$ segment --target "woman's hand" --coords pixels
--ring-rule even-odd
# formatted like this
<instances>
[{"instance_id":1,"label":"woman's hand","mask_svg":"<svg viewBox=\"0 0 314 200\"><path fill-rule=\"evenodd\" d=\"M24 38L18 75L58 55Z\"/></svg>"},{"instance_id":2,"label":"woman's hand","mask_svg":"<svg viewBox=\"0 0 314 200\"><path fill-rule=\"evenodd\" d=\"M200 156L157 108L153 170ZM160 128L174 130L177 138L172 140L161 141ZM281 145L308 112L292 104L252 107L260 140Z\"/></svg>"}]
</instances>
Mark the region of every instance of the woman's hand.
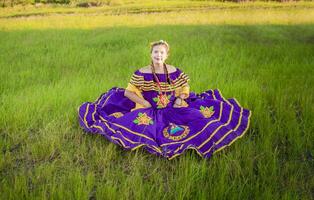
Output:
<instances>
[{"instance_id":1,"label":"woman's hand","mask_svg":"<svg viewBox=\"0 0 314 200\"><path fill-rule=\"evenodd\" d=\"M182 106L183 100L183 98L182 100L179 96L178 99L177 97L174 103L173 107L178 108Z\"/></svg>"},{"instance_id":2,"label":"woman's hand","mask_svg":"<svg viewBox=\"0 0 314 200\"><path fill-rule=\"evenodd\" d=\"M146 108L152 107L150 103L146 100L145 99L142 105Z\"/></svg>"},{"instance_id":3,"label":"woman's hand","mask_svg":"<svg viewBox=\"0 0 314 200\"><path fill-rule=\"evenodd\" d=\"M176 108L180 108L182 106L180 105L174 104L173 107Z\"/></svg>"},{"instance_id":4,"label":"woman's hand","mask_svg":"<svg viewBox=\"0 0 314 200\"><path fill-rule=\"evenodd\" d=\"M175 100L173 107L176 108L184 107L188 107L188 104L187 103L183 98L179 97Z\"/></svg>"}]
</instances>

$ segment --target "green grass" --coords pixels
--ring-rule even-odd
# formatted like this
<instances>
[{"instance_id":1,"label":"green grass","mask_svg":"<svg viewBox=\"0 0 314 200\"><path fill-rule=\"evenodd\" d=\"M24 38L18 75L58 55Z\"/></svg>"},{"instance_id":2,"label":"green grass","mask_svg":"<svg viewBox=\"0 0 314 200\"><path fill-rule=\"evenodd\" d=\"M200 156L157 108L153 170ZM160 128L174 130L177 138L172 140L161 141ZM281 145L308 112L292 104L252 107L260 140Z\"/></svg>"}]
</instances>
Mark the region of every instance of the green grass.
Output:
<instances>
[{"instance_id":1,"label":"green grass","mask_svg":"<svg viewBox=\"0 0 314 200\"><path fill-rule=\"evenodd\" d=\"M154 0L156 1L147 0L123 1L117 0L108 5L105 4L98 7L82 8L76 7L75 1L73 4L67 5L50 4L38 6L28 5L19 5L12 7L0 8L0 18L28 17L33 16L46 16L58 14L73 14L96 15L94 14L103 15L112 15L133 14L144 13L177 12L196 10L199 11L211 11L225 9L258 9L256 10L265 9L288 9L290 10L303 8L304 9L314 8L314 2L309 1L289 2L282 3L278 2L247 2L243 3L227 2L204 1L182 0ZM91 0L83 1L82 2L95 1ZM102 1L96 1L101 3Z\"/></svg>"},{"instance_id":2,"label":"green grass","mask_svg":"<svg viewBox=\"0 0 314 200\"><path fill-rule=\"evenodd\" d=\"M0 92L0 199L193 199L312 199L314 186L313 169L314 96L313 91L314 75L314 23L285 25L275 24L258 24L242 25L220 24L184 25L167 25L140 27L125 26L115 27L81 28L32 28L31 23L23 28L0 28L0 75L1 79ZM150 155L143 150L126 151L97 135L87 134L78 126L77 107L85 101L93 101L102 93L115 86L125 87L133 71L149 63L149 42L161 39L170 42L171 54L167 63L177 66L189 74L191 81L191 90L197 92L209 89L219 88L225 98L235 97L244 107L253 111L250 127L246 135L227 148L207 160L200 158L195 151L190 150L170 161ZM23 19L16 19L15 23L22 23ZM5 23L0 23L0 27L6 27ZM41 18L49 21L53 18ZM29 21L39 20L35 18Z\"/></svg>"}]
</instances>

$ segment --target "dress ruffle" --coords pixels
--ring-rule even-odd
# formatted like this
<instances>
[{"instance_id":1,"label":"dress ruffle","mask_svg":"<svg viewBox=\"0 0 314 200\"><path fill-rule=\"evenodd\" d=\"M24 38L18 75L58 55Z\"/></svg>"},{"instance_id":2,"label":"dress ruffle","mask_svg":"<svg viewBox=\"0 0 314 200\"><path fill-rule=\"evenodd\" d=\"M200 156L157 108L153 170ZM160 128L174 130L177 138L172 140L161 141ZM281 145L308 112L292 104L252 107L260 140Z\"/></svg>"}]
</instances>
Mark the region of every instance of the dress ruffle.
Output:
<instances>
[{"instance_id":1,"label":"dress ruffle","mask_svg":"<svg viewBox=\"0 0 314 200\"><path fill-rule=\"evenodd\" d=\"M85 130L89 132L103 135L110 141L121 146L125 149L132 150L142 147L150 153L171 159L183 153L188 149L195 149L199 155L205 158L209 158L213 153L217 152L230 145L239 138L243 136L248 129L250 123L251 111L242 107L235 98L225 99L218 89L207 90L199 94L192 92L186 100L188 107L174 108L171 106L157 110L155 107L134 109L135 103L124 96L124 88L115 87L104 93L94 102L87 102L81 105L78 110L80 124Z\"/></svg>"}]
</instances>

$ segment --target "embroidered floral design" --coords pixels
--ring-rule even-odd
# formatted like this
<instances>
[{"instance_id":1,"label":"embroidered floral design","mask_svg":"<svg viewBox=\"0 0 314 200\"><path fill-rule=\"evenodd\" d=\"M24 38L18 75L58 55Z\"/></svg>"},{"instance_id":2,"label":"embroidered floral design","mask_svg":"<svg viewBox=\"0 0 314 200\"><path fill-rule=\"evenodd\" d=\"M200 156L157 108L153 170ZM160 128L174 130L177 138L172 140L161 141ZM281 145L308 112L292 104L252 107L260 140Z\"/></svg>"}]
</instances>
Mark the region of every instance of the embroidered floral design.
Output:
<instances>
[{"instance_id":1,"label":"embroidered floral design","mask_svg":"<svg viewBox=\"0 0 314 200\"><path fill-rule=\"evenodd\" d=\"M150 117L145 113L143 113L139 112L138 115L138 117L132 122L138 125L148 125L153 124L153 121L151 117Z\"/></svg>"},{"instance_id":2,"label":"embroidered floral design","mask_svg":"<svg viewBox=\"0 0 314 200\"><path fill-rule=\"evenodd\" d=\"M123 115L123 113L121 112L116 112L111 114L110 115L110 116L114 116L116 118L122 117Z\"/></svg>"},{"instance_id":3,"label":"embroidered floral design","mask_svg":"<svg viewBox=\"0 0 314 200\"><path fill-rule=\"evenodd\" d=\"M213 106L208 107L200 106L200 110L204 117L207 118L211 117L214 113Z\"/></svg>"},{"instance_id":4,"label":"embroidered floral design","mask_svg":"<svg viewBox=\"0 0 314 200\"><path fill-rule=\"evenodd\" d=\"M169 126L165 127L163 130L163 136L167 138L175 141L180 140L188 135L188 134L190 130L188 126L181 125L177 125L173 123L170 123Z\"/></svg>"},{"instance_id":5,"label":"embroidered floral design","mask_svg":"<svg viewBox=\"0 0 314 200\"><path fill-rule=\"evenodd\" d=\"M163 108L167 106L170 101L171 95L168 95L168 96L165 94L161 95L156 96L158 97L153 98L153 101L156 102L157 108Z\"/></svg>"}]
</instances>

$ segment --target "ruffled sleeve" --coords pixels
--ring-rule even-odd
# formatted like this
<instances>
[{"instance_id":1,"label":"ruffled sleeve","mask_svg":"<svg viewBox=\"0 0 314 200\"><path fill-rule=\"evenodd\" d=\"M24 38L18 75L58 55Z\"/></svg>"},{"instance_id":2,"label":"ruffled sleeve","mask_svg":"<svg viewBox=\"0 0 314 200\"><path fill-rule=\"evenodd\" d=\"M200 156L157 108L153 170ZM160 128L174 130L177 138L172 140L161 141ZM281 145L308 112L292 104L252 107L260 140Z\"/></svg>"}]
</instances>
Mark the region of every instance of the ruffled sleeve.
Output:
<instances>
[{"instance_id":1,"label":"ruffled sleeve","mask_svg":"<svg viewBox=\"0 0 314 200\"><path fill-rule=\"evenodd\" d=\"M190 79L188 75L182 71L180 70L179 69L179 74L176 80L175 81L176 88L175 92L175 96L178 96L183 93L187 95L187 97L189 96L190 88L189 83Z\"/></svg>"},{"instance_id":2,"label":"ruffled sleeve","mask_svg":"<svg viewBox=\"0 0 314 200\"><path fill-rule=\"evenodd\" d=\"M126 89L130 91L137 92L142 92L142 90L141 89L144 82L144 77L138 74L137 71L133 73L128 84Z\"/></svg>"},{"instance_id":3,"label":"ruffled sleeve","mask_svg":"<svg viewBox=\"0 0 314 200\"><path fill-rule=\"evenodd\" d=\"M141 89L144 82L144 77L138 74L137 72L138 71L134 72L130 79L130 80L126 88L125 89L129 91L133 92L139 97L144 99L144 98L142 94L142 89ZM140 108L144 108L145 107L140 104L136 103L136 105L134 109L132 109L132 110Z\"/></svg>"}]
</instances>

